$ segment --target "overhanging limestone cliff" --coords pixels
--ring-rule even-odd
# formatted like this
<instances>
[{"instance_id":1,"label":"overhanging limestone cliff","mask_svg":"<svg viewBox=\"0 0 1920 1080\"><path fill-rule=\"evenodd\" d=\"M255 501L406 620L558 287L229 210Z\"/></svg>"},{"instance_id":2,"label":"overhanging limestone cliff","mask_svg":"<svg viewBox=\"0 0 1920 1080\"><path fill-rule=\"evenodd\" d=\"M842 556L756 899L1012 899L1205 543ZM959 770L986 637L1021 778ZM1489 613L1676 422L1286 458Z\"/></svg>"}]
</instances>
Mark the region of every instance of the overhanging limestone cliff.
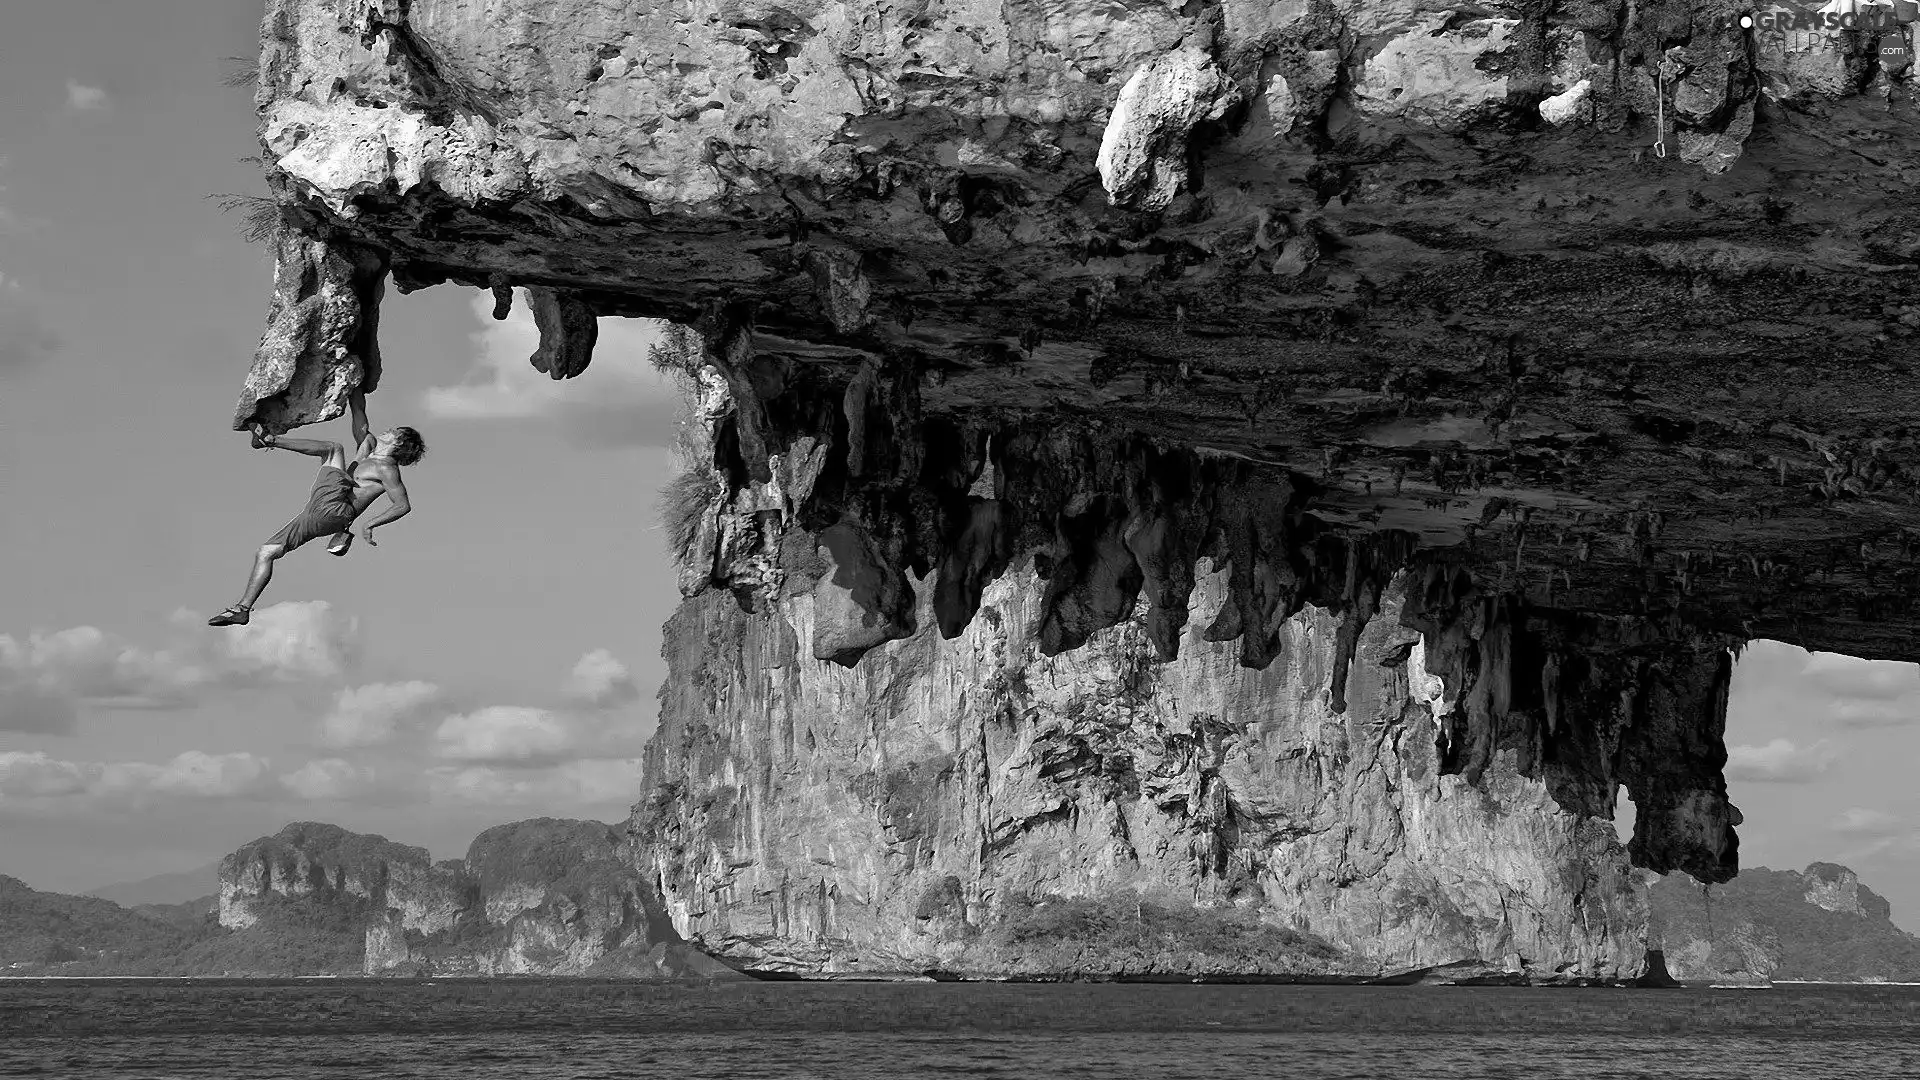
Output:
<instances>
[{"instance_id":1,"label":"overhanging limestone cliff","mask_svg":"<svg viewBox=\"0 0 1920 1080\"><path fill-rule=\"evenodd\" d=\"M374 251L402 292L440 281L543 289L557 377L585 367L587 314L697 318L723 306L752 327L732 365L776 395L790 371L848 385L866 368L914 372L926 414L1094 418L1177 445L1207 447L1321 480L1318 515L1350 529L1401 528L1534 589L1550 580L1570 608L1665 616L1867 656L1911 656L1916 406L1911 370L1920 315L1920 208L1912 198L1920 120L1908 83L1887 77L1863 35L1733 30L1707 1L1419 12L1384 3L1139 5L1103 15L1015 0L975 15L918 5L587 0L485 8L434 0L273 0L266 15L260 100L270 179L295 231L322 243L280 258L361 266ZM258 371L236 421L304 422L336 411L347 388L374 371L349 328L329 330L305 383ZM1722 173L1683 160L1681 133L1724 148L1751 123L1742 151ZM1539 103L1584 80L1590 91L1565 127L1541 121ZM282 274L343 296L366 293L325 273ZM1671 156L1646 153L1662 115Z\"/></svg>"},{"instance_id":2,"label":"overhanging limestone cliff","mask_svg":"<svg viewBox=\"0 0 1920 1080\"><path fill-rule=\"evenodd\" d=\"M712 678L741 690L707 702L672 692L662 738L693 738L677 759L660 743L649 779L715 798L759 784L751 821L848 778L802 764L799 787L739 773L772 760L750 741L699 750L699 729L744 724L741 700L844 703L830 744L884 747L902 688L977 671L963 654L987 607L1031 621L994 631L1068 673L1115 635L1145 643L1163 679L1268 680L1235 710L1241 745L1307 652L1328 699L1281 728L1368 724L1361 745L1437 723L1432 747L1403 749L1391 784L1344 776L1324 791L1438 791L1421 762L1481 793L1512 781L1546 793L1541 828L1571 838L1627 784L1642 812L1631 850L1639 864L1722 880L1737 866L1720 737L1730 645L1758 635L1868 656L1913 658L1920 402L1912 390L1920 233L1912 89L1859 32L1745 31L1707 0L1420 10L1385 2L1134 4L1098 11L1020 0L981 5L583 0L476 7L447 0L271 0L264 29L260 102L269 175L286 223L273 328L235 420L281 427L328 417L379 372L371 331L383 273L403 292L447 281L530 297L544 338L531 363L556 378L589 377L596 317L665 316L699 328L715 491L692 548L681 627L710 633ZM816 931L772 882L852 883L800 865L796 836L714 839L665 883L697 910L768 905ZM1306 915L1290 869L1250 873L1273 920L1348 927L1358 915ZM1414 632L1435 691L1355 689L1406 677L1365 643ZM1525 896L1560 913L1509 936L1553 939L1591 897L1526 878ZM1586 881L1611 854L1542 833L1528 851ZM971 913L989 891L1032 884L1018 859L968 880L940 845ZM1555 945L1577 970L1607 969L1620 932ZM773 640L764 674L728 666L726 633ZM917 957L882 903L855 936ZM1101 881L1194 883L1158 855ZM717 901L714 859L749 859L752 887ZM707 813L694 803L642 816L662 837ZM895 690L830 690L874 667L901 672ZM1191 715L1161 712L1135 731L1190 730ZM1492 949L1501 936L1483 927L1448 939ZM1258 675L1214 674L1221 654ZM1269 867L1274 834L1248 847Z\"/></svg>"}]
</instances>

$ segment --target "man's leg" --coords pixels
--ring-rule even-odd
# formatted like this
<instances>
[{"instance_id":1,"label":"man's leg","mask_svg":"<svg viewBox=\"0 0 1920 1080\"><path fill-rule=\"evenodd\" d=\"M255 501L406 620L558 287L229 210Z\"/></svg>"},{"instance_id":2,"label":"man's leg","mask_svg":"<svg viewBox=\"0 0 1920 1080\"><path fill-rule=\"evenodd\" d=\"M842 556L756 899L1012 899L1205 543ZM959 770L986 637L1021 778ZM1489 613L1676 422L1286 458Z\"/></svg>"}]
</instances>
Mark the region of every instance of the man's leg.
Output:
<instances>
[{"instance_id":1,"label":"man's leg","mask_svg":"<svg viewBox=\"0 0 1920 1080\"><path fill-rule=\"evenodd\" d=\"M284 554L284 549L280 544L264 544L257 550L254 566L238 606L251 609L271 579L275 561Z\"/></svg>"},{"instance_id":2,"label":"man's leg","mask_svg":"<svg viewBox=\"0 0 1920 1080\"><path fill-rule=\"evenodd\" d=\"M289 544L297 547L313 534L300 535L302 526L315 511L311 496L308 510L257 550L254 566L240 601L209 620L211 626L245 625L249 622L251 609L272 577L274 562L287 552ZM255 437L260 445L289 450L305 455L324 458L323 468L330 467L346 471L345 449L339 443L327 440L294 439L268 435L256 430ZM316 481L316 497L321 489L324 481Z\"/></svg>"},{"instance_id":3,"label":"man's leg","mask_svg":"<svg viewBox=\"0 0 1920 1080\"><path fill-rule=\"evenodd\" d=\"M230 625L246 625L250 620L250 612L272 577L274 562L285 553L284 546L274 543L263 544L257 551L254 565L240 601L210 620L209 625L219 626Z\"/></svg>"},{"instance_id":4,"label":"man's leg","mask_svg":"<svg viewBox=\"0 0 1920 1080\"><path fill-rule=\"evenodd\" d=\"M332 466L344 470L346 466L345 451L342 445L334 441L280 437L271 437L268 445L274 448L288 450L305 455L325 458L322 466Z\"/></svg>"}]
</instances>

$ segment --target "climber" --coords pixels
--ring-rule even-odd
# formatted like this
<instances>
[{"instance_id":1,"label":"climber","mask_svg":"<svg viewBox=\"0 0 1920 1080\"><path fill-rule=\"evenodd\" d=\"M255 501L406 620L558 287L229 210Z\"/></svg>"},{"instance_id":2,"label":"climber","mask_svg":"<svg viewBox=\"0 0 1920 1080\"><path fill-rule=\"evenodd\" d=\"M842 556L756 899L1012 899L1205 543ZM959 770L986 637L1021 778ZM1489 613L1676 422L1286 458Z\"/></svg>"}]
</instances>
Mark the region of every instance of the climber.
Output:
<instances>
[{"instance_id":1,"label":"climber","mask_svg":"<svg viewBox=\"0 0 1920 1080\"><path fill-rule=\"evenodd\" d=\"M318 536L331 536L327 551L338 557L346 554L352 540L351 523L384 492L390 506L363 527L365 542L374 546L373 529L404 517L412 508L399 468L415 464L424 454L426 447L417 430L402 425L377 435L369 433L363 394L355 392L348 397L358 460L348 464L341 444L323 440L286 438L266 433L260 424L251 425L254 448L278 448L324 459L305 510L260 547L241 600L209 620L209 626L247 625L252 607L272 577L274 561Z\"/></svg>"}]
</instances>

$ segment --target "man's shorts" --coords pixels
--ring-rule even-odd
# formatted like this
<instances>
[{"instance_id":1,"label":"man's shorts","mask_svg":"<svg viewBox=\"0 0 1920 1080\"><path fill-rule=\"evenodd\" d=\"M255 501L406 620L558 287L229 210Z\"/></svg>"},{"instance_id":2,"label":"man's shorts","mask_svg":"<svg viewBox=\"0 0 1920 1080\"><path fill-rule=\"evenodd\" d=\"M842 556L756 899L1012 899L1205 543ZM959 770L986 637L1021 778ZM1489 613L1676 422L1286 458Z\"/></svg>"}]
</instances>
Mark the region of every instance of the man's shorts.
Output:
<instances>
[{"instance_id":1,"label":"man's shorts","mask_svg":"<svg viewBox=\"0 0 1920 1080\"><path fill-rule=\"evenodd\" d=\"M354 498L355 485L344 471L334 466L323 466L314 484L306 509L266 542L281 545L288 552L316 538L331 536L348 528L355 517Z\"/></svg>"}]
</instances>

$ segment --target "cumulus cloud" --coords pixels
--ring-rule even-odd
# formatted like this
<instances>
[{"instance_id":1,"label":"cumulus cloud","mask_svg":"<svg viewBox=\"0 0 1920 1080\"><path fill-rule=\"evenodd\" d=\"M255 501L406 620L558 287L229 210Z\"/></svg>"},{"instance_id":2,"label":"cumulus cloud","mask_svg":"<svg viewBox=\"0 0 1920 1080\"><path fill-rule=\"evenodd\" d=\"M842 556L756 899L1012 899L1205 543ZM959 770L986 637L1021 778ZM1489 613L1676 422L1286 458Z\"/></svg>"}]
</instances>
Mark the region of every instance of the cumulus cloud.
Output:
<instances>
[{"instance_id":1,"label":"cumulus cloud","mask_svg":"<svg viewBox=\"0 0 1920 1080\"><path fill-rule=\"evenodd\" d=\"M511 705L486 707L470 713L447 716L435 733L434 753L443 760L472 763L550 763L582 751L582 731L565 716L552 710Z\"/></svg>"},{"instance_id":2,"label":"cumulus cloud","mask_svg":"<svg viewBox=\"0 0 1920 1080\"><path fill-rule=\"evenodd\" d=\"M1814 653L1803 667L1803 676L1813 688L1830 696L1827 706L1828 720L1843 728L1865 728L1898 726L1920 721L1920 665L1902 662L1869 660L1832 653Z\"/></svg>"},{"instance_id":3,"label":"cumulus cloud","mask_svg":"<svg viewBox=\"0 0 1920 1080\"><path fill-rule=\"evenodd\" d=\"M0 752L0 800L65 796L85 792L89 786L90 772L83 764L51 758L43 752L17 752ZM97 765L91 774L97 775Z\"/></svg>"},{"instance_id":4,"label":"cumulus cloud","mask_svg":"<svg viewBox=\"0 0 1920 1080\"><path fill-rule=\"evenodd\" d=\"M211 643L210 653L222 670L240 678L257 678L275 681L336 678L353 665L358 657L359 628L358 620L338 615L326 601L285 602L254 611L250 625L228 628L215 635L207 635L200 616L190 612L177 613L174 621L194 635L194 641Z\"/></svg>"},{"instance_id":5,"label":"cumulus cloud","mask_svg":"<svg viewBox=\"0 0 1920 1080\"><path fill-rule=\"evenodd\" d=\"M427 770L427 788L436 801L468 802L484 805L520 804L541 805L621 802L633 800L638 793L640 762L637 758L567 762L551 768L533 770L486 766L442 766Z\"/></svg>"},{"instance_id":6,"label":"cumulus cloud","mask_svg":"<svg viewBox=\"0 0 1920 1080\"><path fill-rule=\"evenodd\" d=\"M637 749L638 728L614 708L638 700L639 690L628 667L605 648L589 651L576 662L560 688L572 708L554 709L502 704L446 717L434 733L432 753L438 760L476 765L552 765L566 760L581 761L627 757Z\"/></svg>"},{"instance_id":7,"label":"cumulus cloud","mask_svg":"<svg viewBox=\"0 0 1920 1080\"><path fill-rule=\"evenodd\" d=\"M629 668L607 649L593 649L573 664L558 688L566 703L553 707L506 704L469 708L455 707L459 695L433 683L418 680L374 683L343 688L316 727L316 742L332 751L276 776L280 796L308 802L378 803L393 806L448 802L490 806L511 804L535 808L574 807L630 801L637 788L642 727L628 710L617 709L640 695Z\"/></svg>"},{"instance_id":8,"label":"cumulus cloud","mask_svg":"<svg viewBox=\"0 0 1920 1080\"><path fill-rule=\"evenodd\" d=\"M50 732L69 730L76 702L123 708L173 708L187 705L216 689L337 678L358 660L358 621L338 615L325 601L282 603L255 611L251 625L210 634L189 612L175 615L172 641L157 647L140 646L91 625L29 634L22 640L0 633L0 730Z\"/></svg>"},{"instance_id":9,"label":"cumulus cloud","mask_svg":"<svg viewBox=\"0 0 1920 1080\"><path fill-rule=\"evenodd\" d=\"M212 754L190 749L163 763L131 762L77 762L53 758L43 752L0 752L0 802L74 798L141 804L158 797L213 799L266 795L274 788L268 760L249 753Z\"/></svg>"},{"instance_id":10,"label":"cumulus cloud","mask_svg":"<svg viewBox=\"0 0 1920 1080\"><path fill-rule=\"evenodd\" d=\"M423 719L444 698L441 688L433 683L416 680L396 683L379 683L340 690L333 707L318 725L317 739L321 745L337 749L377 747L391 743L404 728Z\"/></svg>"},{"instance_id":11,"label":"cumulus cloud","mask_svg":"<svg viewBox=\"0 0 1920 1080\"><path fill-rule=\"evenodd\" d=\"M1786 738L1777 738L1761 746L1737 745L1730 747L1725 774L1729 779L1762 782L1795 783L1811 781L1828 770L1835 761L1835 752L1824 740L1803 748Z\"/></svg>"},{"instance_id":12,"label":"cumulus cloud","mask_svg":"<svg viewBox=\"0 0 1920 1080\"><path fill-rule=\"evenodd\" d=\"M1878 810L1853 806L1845 811L1831 823L1830 828L1837 833L1859 836L1883 836L1899 831L1903 823L1900 817Z\"/></svg>"},{"instance_id":13,"label":"cumulus cloud","mask_svg":"<svg viewBox=\"0 0 1920 1080\"><path fill-rule=\"evenodd\" d=\"M465 380L458 385L429 388L422 399L425 410L434 419L461 421L511 420L534 421L554 426L582 443L599 446L637 445L666 446L673 441L681 393L672 380L652 368L646 359L650 346L660 338L660 324L651 320L601 318L593 362L586 372L573 379L555 381L533 369L528 359L538 346L539 337L522 290L508 321L492 321L490 297L482 295L472 305L483 327L473 335L473 364Z\"/></svg>"},{"instance_id":14,"label":"cumulus cloud","mask_svg":"<svg viewBox=\"0 0 1920 1080\"><path fill-rule=\"evenodd\" d=\"M301 768L278 778L289 794L306 801L343 801L374 793L381 780L373 768L337 758L309 760Z\"/></svg>"},{"instance_id":15,"label":"cumulus cloud","mask_svg":"<svg viewBox=\"0 0 1920 1080\"><path fill-rule=\"evenodd\" d=\"M607 649L596 649L582 656L570 673L563 687L563 693L571 700L593 708L611 708L638 700L641 693L628 668Z\"/></svg>"},{"instance_id":16,"label":"cumulus cloud","mask_svg":"<svg viewBox=\"0 0 1920 1080\"><path fill-rule=\"evenodd\" d=\"M1920 665L1902 662L1869 660L1832 653L1814 653L1803 670L1803 674L1819 687L1842 698L1889 700L1920 693Z\"/></svg>"},{"instance_id":17,"label":"cumulus cloud","mask_svg":"<svg viewBox=\"0 0 1920 1080\"><path fill-rule=\"evenodd\" d=\"M77 112L104 111L110 107L111 101L108 93L104 88L86 85L70 79L66 83L68 109Z\"/></svg>"}]
</instances>

